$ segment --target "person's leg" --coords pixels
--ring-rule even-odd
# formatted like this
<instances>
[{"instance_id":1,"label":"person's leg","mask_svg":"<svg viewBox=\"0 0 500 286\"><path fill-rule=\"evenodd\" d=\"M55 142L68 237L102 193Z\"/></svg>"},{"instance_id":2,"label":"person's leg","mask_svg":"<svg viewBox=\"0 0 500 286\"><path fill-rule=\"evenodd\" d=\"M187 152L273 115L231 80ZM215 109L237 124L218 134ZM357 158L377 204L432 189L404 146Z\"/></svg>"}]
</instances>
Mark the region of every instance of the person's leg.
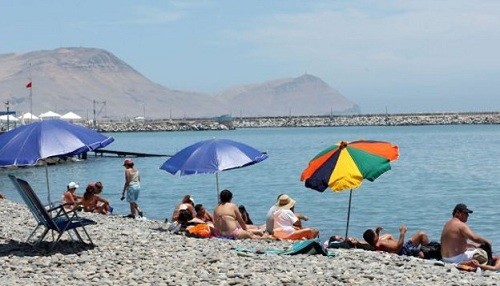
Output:
<instances>
[{"instance_id":1,"label":"person's leg","mask_svg":"<svg viewBox=\"0 0 500 286\"><path fill-rule=\"evenodd\" d=\"M421 245L425 245L429 244L429 239L426 233L422 231L419 231L415 233L410 239L415 246Z\"/></svg>"}]
</instances>

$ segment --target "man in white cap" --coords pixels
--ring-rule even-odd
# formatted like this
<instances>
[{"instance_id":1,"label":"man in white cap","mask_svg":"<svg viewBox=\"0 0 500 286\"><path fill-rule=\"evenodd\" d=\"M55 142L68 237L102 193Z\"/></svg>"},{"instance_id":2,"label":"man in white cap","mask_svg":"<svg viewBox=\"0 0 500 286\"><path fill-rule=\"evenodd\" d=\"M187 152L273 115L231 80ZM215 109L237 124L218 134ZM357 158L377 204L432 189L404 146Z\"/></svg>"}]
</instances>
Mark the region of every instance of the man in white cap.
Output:
<instances>
[{"instance_id":1,"label":"man in white cap","mask_svg":"<svg viewBox=\"0 0 500 286\"><path fill-rule=\"evenodd\" d=\"M311 239L316 237L319 235L319 231L313 228L304 228L301 226L300 219L307 220L307 217L300 215L294 213L294 208L296 201L291 198L288 195L284 194L279 197L279 198L276 204L277 210L273 213L274 223L273 235L277 238L294 240L305 239Z\"/></svg>"},{"instance_id":2,"label":"man in white cap","mask_svg":"<svg viewBox=\"0 0 500 286\"><path fill-rule=\"evenodd\" d=\"M67 185L67 189L64 193L62 197L62 205L63 203L65 209L68 210L72 210L78 207L81 201L82 197L75 194L76 190L79 186L76 182L71 182Z\"/></svg>"}]
</instances>

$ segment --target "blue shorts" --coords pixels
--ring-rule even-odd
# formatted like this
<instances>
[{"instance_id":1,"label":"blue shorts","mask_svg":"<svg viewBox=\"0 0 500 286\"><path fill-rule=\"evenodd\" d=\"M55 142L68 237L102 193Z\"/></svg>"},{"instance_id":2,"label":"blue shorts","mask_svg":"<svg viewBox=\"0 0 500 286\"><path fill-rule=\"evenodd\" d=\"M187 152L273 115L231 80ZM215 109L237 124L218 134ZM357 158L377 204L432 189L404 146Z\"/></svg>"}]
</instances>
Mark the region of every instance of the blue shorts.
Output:
<instances>
[{"instance_id":1,"label":"blue shorts","mask_svg":"<svg viewBox=\"0 0 500 286\"><path fill-rule=\"evenodd\" d=\"M127 202L132 203L136 202L138 198L140 190L140 186L139 184L135 184L133 185L129 185L127 189L127 193L126 198Z\"/></svg>"},{"instance_id":2,"label":"blue shorts","mask_svg":"<svg viewBox=\"0 0 500 286\"><path fill-rule=\"evenodd\" d=\"M403 246L399 253L398 253L399 255L412 256L418 256L421 250L420 251L420 246L415 246L411 240L408 240Z\"/></svg>"}]
</instances>

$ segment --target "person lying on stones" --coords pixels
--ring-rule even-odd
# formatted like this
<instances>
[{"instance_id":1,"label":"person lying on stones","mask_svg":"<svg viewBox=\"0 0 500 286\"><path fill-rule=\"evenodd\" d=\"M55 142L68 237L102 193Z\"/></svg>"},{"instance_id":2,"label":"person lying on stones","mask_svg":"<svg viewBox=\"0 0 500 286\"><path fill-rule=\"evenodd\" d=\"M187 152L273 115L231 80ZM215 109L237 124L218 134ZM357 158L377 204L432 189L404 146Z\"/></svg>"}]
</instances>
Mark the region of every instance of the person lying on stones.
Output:
<instances>
[{"instance_id":1,"label":"person lying on stones","mask_svg":"<svg viewBox=\"0 0 500 286\"><path fill-rule=\"evenodd\" d=\"M375 230L371 229L367 229L363 234L363 238L373 247L377 250L393 253L400 255L413 256L417 257L424 258L424 253L421 251L420 246L429 244L429 239L426 233L422 231L416 232L410 239L405 242L405 236L407 232L407 228L405 225L401 225L399 229L399 238L396 240L394 236L389 233L380 235L380 233L383 229L382 227L378 226Z\"/></svg>"}]
</instances>

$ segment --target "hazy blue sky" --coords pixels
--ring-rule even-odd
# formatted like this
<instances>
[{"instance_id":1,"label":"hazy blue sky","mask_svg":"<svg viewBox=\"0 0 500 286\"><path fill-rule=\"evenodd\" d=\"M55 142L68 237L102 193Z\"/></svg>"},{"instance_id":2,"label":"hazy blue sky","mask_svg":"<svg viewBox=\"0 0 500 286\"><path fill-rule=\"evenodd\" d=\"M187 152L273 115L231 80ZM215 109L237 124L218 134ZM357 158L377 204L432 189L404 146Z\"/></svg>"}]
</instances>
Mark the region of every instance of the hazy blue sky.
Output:
<instances>
[{"instance_id":1,"label":"hazy blue sky","mask_svg":"<svg viewBox=\"0 0 500 286\"><path fill-rule=\"evenodd\" d=\"M397 112L474 111L500 111L500 0L469 0L363 1L359 0L327 1L159 1L98 0L62 1L0 0L0 54L54 49L60 47L91 47L104 49L116 55L151 80L170 88L214 93L232 86L250 83L258 83L284 77L296 77L306 72L319 77L361 107L363 113Z\"/></svg>"}]
</instances>

